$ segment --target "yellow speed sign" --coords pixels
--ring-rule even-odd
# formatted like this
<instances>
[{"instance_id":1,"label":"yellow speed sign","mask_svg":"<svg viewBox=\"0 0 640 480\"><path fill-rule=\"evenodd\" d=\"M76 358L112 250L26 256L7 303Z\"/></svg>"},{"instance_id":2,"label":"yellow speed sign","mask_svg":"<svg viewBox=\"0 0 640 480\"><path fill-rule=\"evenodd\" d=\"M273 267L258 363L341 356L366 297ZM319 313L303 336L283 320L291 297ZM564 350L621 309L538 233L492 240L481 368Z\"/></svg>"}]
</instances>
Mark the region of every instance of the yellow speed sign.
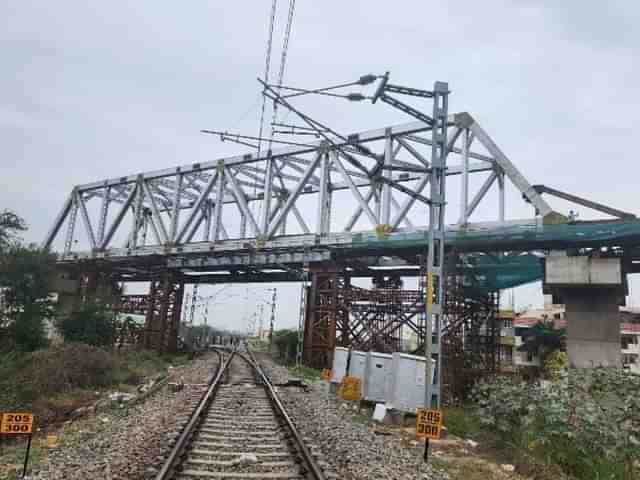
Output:
<instances>
[{"instance_id":1,"label":"yellow speed sign","mask_svg":"<svg viewBox=\"0 0 640 480\"><path fill-rule=\"evenodd\" d=\"M343 380L341 388L341 395L344 400L353 401L359 401L361 398L361 380L356 377L345 376Z\"/></svg>"},{"instance_id":2,"label":"yellow speed sign","mask_svg":"<svg viewBox=\"0 0 640 480\"><path fill-rule=\"evenodd\" d=\"M443 420L443 416L441 411L436 409L426 409L422 408L417 410L416 429L417 438L440 439Z\"/></svg>"},{"instance_id":3,"label":"yellow speed sign","mask_svg":"<svg viewBox=\"0 0 640 480\"><path fill-rule=\"evenodd\" d=\"M31 434L33 429L33 414L29 413L3 413L0 417L0 434Z\"/></svg>"}]
</instances>

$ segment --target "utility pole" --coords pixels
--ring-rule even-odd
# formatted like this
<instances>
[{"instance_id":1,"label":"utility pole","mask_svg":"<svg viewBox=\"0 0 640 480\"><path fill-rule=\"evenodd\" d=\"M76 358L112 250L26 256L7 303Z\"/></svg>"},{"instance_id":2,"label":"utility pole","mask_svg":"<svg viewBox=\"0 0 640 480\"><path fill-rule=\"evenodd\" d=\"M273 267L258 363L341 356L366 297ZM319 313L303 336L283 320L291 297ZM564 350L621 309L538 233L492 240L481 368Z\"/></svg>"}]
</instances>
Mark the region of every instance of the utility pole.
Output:
<instances>
[{"instance_id":1,"label":"utility pole","mask_svg":"<svg viewBox=\"0 0 640 480\"><path fill-rule=\"evenodd\" d=\"M375 93L371 98L372 104L379 100L431 126L431 151L430 181L428 246L426 272L425 341L425 408L440 408L441 400L441 335L445 284L444 267L445 220L444 216L446 201L445 193L446 175L446 161L448 150L447 128L448 124L448 99L449 91L448 84L444 82L435 82L433 90L429 91L389 84L389 71L382 78ZM390 95L390 93L433 99L432 112L431 117ZM465 138L464 152L468 151L468 138ZM386 192L390 192L390 186L385 184ZM467 192L463 191L463 197L466 201ZM387 201L386 208L387 217L389 206ZM428 450L428 439L425 454Z\"/></svg>"},{"instance_id":2,"label":"utility pole","mask_svg":"<svg viewBox=\"0 0 640 480\"><path fill-rule=\"evenodd\" d=\"M264 330L264 304L261 303L259 306L259 321L258 336L260 340L262 339L262 335Z\"/></svg>"},{"instance_id":3,"label":"utility pole","mask_svg":"<svg viewBox=\"0 0 640 480\"><path fill-rule=\"evenodd\" d=\"M270 326L269 335L269 348L271 352L273 342L273 338L275 318L276 300L277 294L277 290L274 286L273 290L271 308Z\"/></svg>"},{"instance_id":4,"label":"utility pole","mask_svg":"<svg viewBox=\"0 0 640 480\"><path fill-rule=\"evenodd\" d=\"M204 323L203 334L204 338L203 345L205 348L208 343L209 332L208 331L208 312L209 300L207 300L205 304L205 307L203 315L204 317Z\"/></svg>"},{"instance_id":5,"label":"utility pole","mask_svg":"<svg viewBox=\"0 0 640 480\"><path fill-rule=\"evenodd\" d=\"M193 288L191 301L190 310L189 322L190 326L193 326L197 297L198 289L198 284L194 284Z\"/></svg>"},{"instance_id":6,"label":"utility pole","mask_svg":"<svg viewBox=\"0 0 640 480\"><path fill-rule=\"evenodd\" d=\"M187 327L189 334L189 343L191 344L194 340L193 329L193 325L196 305L197 299L198 287L197 283L193 285L193 289L191 299L188 326ZM193 345L190 345L190 348L193 348Z\"/></svg>"}]
</instances>

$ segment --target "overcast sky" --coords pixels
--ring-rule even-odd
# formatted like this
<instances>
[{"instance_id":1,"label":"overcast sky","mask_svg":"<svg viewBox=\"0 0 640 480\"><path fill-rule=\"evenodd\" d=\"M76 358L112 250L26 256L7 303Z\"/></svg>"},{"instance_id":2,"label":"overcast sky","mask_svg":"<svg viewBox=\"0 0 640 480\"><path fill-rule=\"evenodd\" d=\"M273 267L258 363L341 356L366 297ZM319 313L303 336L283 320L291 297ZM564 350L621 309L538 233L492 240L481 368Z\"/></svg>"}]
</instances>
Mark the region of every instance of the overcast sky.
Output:
<instances>
[{"instance_id":1,"label":"overcast sky","mask_svg":"<svg viewBox=\"0 0 640 480\"><path fill-rule=\"evenodd\" d=\"M31 227L25 239L41 242L68 192L76 184L181 164L215 159L238 151L238 147L198 133L203 127L257 133L259 114L259 89L255 78L263 75L270 1L108 2L35 2L18 0L1 2L0 13L3 64L0 79L0 137L2 147L0 205L24 216ZM429 89L435 80L448 81L452 91L450 111L470 111L532 183L542 183L637 213L637 150L632 128L638 117L640 67L638 61L640 3L628 1L486 1L481 2L297 0L285 82L313 88L390 70L394 82ZM315 115L344 132L405 122L408 118L381 105L354 105L323 100L310 105ZM280 323L291 326L297 322L297 286L286 286ZM272 72L277 70L287 4L281 0L277 20ZM235 324L244 314L231 298L221 309L220 322ZM539 288L531 286L516 297L518 304L540 302ZM509 208L508 217L523 218L530 209L520 203ZM246 288L236 287L240 299ZM557 206L564 214L569 207Z\"/></svg>"}]
</instances>

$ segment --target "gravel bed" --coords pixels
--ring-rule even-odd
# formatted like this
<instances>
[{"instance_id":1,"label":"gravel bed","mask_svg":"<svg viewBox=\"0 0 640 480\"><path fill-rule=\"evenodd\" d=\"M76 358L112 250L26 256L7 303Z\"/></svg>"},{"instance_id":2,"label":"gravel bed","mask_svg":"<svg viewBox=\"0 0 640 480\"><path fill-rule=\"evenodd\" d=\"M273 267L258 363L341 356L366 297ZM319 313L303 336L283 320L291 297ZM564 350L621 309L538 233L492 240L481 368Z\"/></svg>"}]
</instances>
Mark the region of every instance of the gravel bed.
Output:
<instances>
[{"instance_id":1,"label":"gravel bed","mask_svg":"<svg viewBox=\"0 0 640 480\"><path fill-rule=\"evenodd\" d=\"M354 412L349 405L324 391L320 385L312 385L310 391L306 393L297 388L280 388L279 393L288 411L294 419L297 426L305 437L311 439L312 444L318 447L326 461L341 480L414 480L418 479L447 480L447 475L422 462L423 445L397 434L391 435L376 435L368 423L354 423L353 418ZM289 375L287 369L276 364L262 354L258 359L275 383L285 382Z\"/></svg>"},{"instance_id":2,"label":"gravel bed","mask_svg":"<svg viewBox=\"0 0 640 480\"><path fill-rule=\"evenodd\" d=\"M111 409L68 424L59 435L61 443L59 447L50 451L47 457L28 478L32 480L103 480L139 480L152 478L163 457L170 450L169 441L179 430L190 413L193 405L201 396L206 384L213 374L218 356L214 353L208 353L186 365L170 369L169 382L183 382L186 388L173 393L166 385L141 403L120 409Z\"/></svg>"}]
</instances>

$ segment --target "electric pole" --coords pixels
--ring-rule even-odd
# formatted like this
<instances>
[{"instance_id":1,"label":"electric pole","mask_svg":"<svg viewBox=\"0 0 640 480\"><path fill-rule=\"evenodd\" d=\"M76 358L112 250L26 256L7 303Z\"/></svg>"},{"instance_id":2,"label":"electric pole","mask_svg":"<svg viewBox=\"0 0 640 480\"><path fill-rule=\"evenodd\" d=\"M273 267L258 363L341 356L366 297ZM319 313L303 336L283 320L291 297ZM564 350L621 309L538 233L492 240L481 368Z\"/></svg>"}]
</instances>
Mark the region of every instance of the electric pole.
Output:
<instances>
[{"instance_id":1,"label":"electric pole","mask_svg":"<svg viewBox=\"0 0 640 480\"><path fill-rule=\"evenodd\" d=\"M196 306L198 289L198 285L197 283L193 285L193 289L191 299L189 317L187 328L189 335L188 333L189 348L193 349L193 343L195 339L193 330L194 326L193 324ZM185 310L185 318L186 316L186 308Z\"/></svg>"},{"instance_id":2,"label":"electric pole","mask_svg":"<svg viewBox=\"0 0 640 480\"><path fill-rule=\"evenodd\" d=\"M261 341L262 339L264 328L264 304L260 304L259 309L259 319L258 336Z\"/></svg>"},{"instance_id":3,"label":"electric pole","mask_svg":"<svg viewBox=\"0 0 640 480\"><path fill-rule=\"evenodd\" d=\"M270 324L269 335L269 348L271 352L273 342L273 338L275 318L276 300L277 294L277 290L274 286L273 290L271 308Z\"/></svg>"},{"instance_id":4,"label":"electric pole","mask_svg":"<svg viewBox=\"0 0 640 480\"><path fill-rule=\"evenodd\" d=\"M203 331L204 339L203 346L206 347L208 343L209 334L208 327L208 308L210 299L208 299L205 304L204 315L203 313L204 322L204 326Z\"/></svg>"}]
</instances>

